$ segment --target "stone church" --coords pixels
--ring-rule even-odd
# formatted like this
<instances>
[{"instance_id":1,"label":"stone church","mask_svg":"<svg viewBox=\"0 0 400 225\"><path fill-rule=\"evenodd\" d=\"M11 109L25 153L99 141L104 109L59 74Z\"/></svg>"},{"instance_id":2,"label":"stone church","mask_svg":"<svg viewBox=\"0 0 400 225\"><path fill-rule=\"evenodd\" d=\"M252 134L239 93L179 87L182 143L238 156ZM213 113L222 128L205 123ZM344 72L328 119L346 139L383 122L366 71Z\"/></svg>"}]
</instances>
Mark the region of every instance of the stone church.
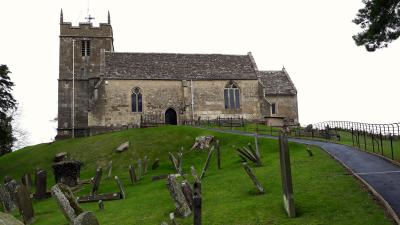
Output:
<instances>
[{"instance_id":1,"label":"stone church","mask_svg":"<svg viewBox=\"0 0 400 225\"><path fill-rule=\"evenodd\" d=\"M251 53L240 55L210 54L152 53L118 52L114 50L112 26L109 13L107 23L101 23L95 28L90 21L74 26L69 22L64 22L62 10L60 16L60 45L58 91L58 120L57 139L71 137L73 129L75 137L95 134L119 127L139 127L144 118L149 118L169 124L181 124L195 120L210 120L218 118L240 117L250 121L265 121L272 125L277 125L284 119L290 123L298 124L297 91L286 70L270 71L259 70Z\"/></svg>"}]
</instances>

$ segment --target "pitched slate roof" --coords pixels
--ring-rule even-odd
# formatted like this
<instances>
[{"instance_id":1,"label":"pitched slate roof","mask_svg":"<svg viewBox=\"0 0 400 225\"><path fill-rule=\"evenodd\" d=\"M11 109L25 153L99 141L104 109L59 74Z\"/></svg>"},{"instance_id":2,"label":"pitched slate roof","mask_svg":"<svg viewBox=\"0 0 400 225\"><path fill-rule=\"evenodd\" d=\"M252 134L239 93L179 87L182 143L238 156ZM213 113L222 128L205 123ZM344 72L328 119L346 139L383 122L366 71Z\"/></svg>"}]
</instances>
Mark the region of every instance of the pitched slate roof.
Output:
<instances>
[{"instance_id":1,"label":"pitched slate roof","mask_svg":"<svg viewBox=\"0 0 400 225\"><path fill-rule=\"evenodd\" d=\"M265 87L265 94L268 95L296 95L297 91L294 85L285 69L278 71L259 71L258 73L261 81Z\"/></svg>"},{"instance_id":2,"label":"pitched slate roof","mask_svg":"<svg viewBox=\"0 0 400 225\"><path fill-rule=\"evenodd\" d=\"M127 53L105 52L105 79L137 79L160 80L232 80L230 79L238 80L257 79L256 71L249 55L232 55L210 54L183 54L161 53Z\"/></svg>"}]
</instances>

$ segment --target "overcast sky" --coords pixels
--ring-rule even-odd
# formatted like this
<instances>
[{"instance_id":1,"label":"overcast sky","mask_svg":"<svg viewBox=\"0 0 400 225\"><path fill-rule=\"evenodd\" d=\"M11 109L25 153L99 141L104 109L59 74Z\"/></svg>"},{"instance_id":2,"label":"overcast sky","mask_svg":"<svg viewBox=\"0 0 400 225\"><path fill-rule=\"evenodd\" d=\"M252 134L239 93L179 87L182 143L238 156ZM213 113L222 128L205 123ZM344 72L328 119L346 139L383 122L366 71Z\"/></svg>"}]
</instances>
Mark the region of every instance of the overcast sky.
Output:
<instances>
[{"instance_id":1,"label":"overcast sky","mask_svg":"<svg viewBox=\"0 0 400 225\"><path fill-rule=\"evenodd\" d=\"M16 84L14 94L20 104L22 125L30 134L32 144L51 141L54 137L56 124L49 122L57 116L57 87L59 51L59 20L60 8L64 9L64 21L71 22L75 25L84 20L89 5L91 15L96 18L94 23L107 22L107 11L110 10L113 29L115 50L125 52L159 52L244 54L251 51L260 70L279 70L284 66L289 73L298 90L299 118L302 125L329 120L344 120L377 123L398 122L400 113L399 95L400 67L400 40L394 42L387 48L372 53L366 52L364 47L357 47L351 37L360 29L351 22L358 10L362 5L361 0L305 0L301 1L285 0L236 1L232 0L187 0L105 1L70 0L12 1L0 0L1 5L0 22L0 64L7 64L12 72L11 78Z\"/></svg>"}]
</instances>

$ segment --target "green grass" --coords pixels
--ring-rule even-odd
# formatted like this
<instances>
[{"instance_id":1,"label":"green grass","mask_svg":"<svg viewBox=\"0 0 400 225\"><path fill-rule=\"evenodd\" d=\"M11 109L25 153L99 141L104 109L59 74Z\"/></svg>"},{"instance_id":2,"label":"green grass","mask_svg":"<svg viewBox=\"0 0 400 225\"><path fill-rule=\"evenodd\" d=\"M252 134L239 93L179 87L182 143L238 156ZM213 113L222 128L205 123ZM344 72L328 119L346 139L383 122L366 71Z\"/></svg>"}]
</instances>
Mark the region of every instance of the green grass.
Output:
<instances>
[{"instance_id":1,"label":"green grass","mask_svg":"<svg viewBox=\"0 0 400 225\"><path fill-rule=\"evenodd\" d=\"M250 179L244 171L231 145L241 146L253 141L253 138L181 126L166 126L156 128L136 129L71 140L58 141L51 144L42 144L25 148L0 158L0 180L7 174L19 179L26 172L32 172L38 167L48 170L49 187L54 184L51 166L52 157L58 152L67 151L75 158L85 163L80 177L87 180L94 175L97 166L107 167L109 160L113 160L113 175L118 175L125 187L127 198L123 200L105 202L105 211L99 211L96 203L81 204L82 209L93 211L103 225L159 224L163 221L168 221L168 214L175 209L164 180L151 182L151 176L174 172L167 156L168 151L177 152L180 146L184 147L183 167L185 172L190 173L190 166L194 164L199 174L207 156L207 152L195 152L189 150L196 136L213 134L220 140L222 155L222 170L216 169L215 154L206 175L202 182L203 202L203 224L236 224L286 224L290 225L333 224L393 224L386 216L382 207L375 203L369 192L342 167L322 150L312 147L314 157L309 157L303 145L290 143L290 149L294 189L294 195L297 217L292 219L288 219L283 208L278 148L277 140L259 139L264 167L251 167L266 190L266 194L258 196ZM36 224L50 225L67 223L53 199L48 199L34 202L37 220ZM155 171L150 170L138 184L131 185L128 178L128 165L146 155L152 160L160 157L160 167ZM99 193L118 191L112 179L103 179ZM118 154L113 151L119 144L128 140L133 144L127 152ZM179 224L192 224L192 217L177 220ZM88 194L90 189L89 184L75 195Z\"/></svg>"}]
</instances>

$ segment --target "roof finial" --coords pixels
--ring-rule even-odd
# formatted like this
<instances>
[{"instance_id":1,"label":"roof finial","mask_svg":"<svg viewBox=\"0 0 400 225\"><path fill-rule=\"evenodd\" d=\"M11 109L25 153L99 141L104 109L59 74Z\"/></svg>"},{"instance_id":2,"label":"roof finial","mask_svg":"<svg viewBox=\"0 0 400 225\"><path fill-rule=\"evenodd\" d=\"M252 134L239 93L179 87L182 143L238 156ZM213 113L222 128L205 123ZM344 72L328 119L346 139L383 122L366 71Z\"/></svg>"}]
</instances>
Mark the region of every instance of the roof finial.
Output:
<instances>
[{"instance_id":1,"label":"roof finial","mask_svg":"<svg viewBox=\"0 0 400 225\"><path fill-rule=\"evenodd\" d=\"M111 25L111 21L110 12L108 10L108 24Z\"/></svg>"},{"instance_id":2,"label":"roof finial","mask_svg":"<svg viewBox=\"0 0 400 225\"><path fill-rule=\"evenodd\" d=\"M285 66L283 64L282 70L285 71Z\"/></svg>"},{"instance_id":3,"label":"roof finial","mask_svg":"<svg viewBox=\"0 0 400 225\"><path fill-rule=\"evenodd\" d=\"M63 23L63 11L61 7L60 18L60 23Z\"/></svg>"}]
</instances>

